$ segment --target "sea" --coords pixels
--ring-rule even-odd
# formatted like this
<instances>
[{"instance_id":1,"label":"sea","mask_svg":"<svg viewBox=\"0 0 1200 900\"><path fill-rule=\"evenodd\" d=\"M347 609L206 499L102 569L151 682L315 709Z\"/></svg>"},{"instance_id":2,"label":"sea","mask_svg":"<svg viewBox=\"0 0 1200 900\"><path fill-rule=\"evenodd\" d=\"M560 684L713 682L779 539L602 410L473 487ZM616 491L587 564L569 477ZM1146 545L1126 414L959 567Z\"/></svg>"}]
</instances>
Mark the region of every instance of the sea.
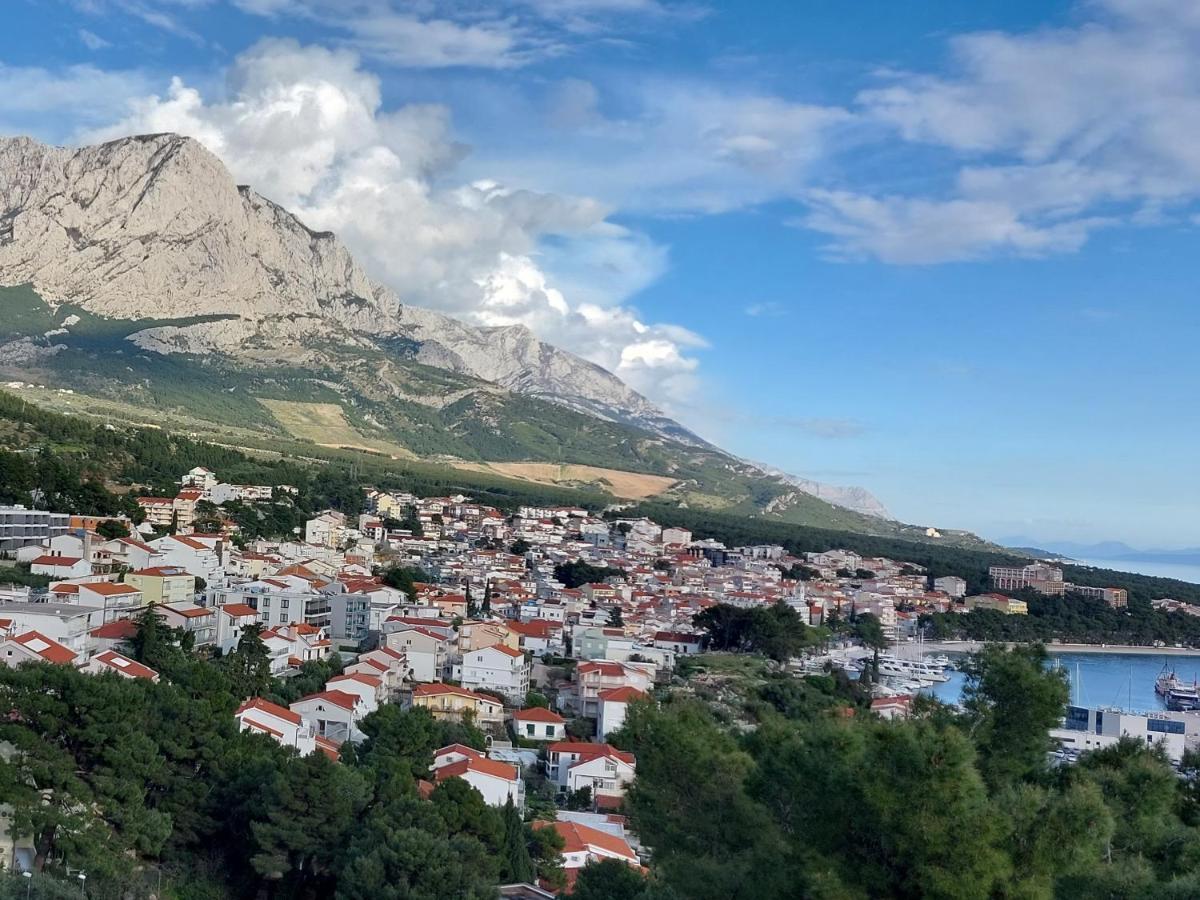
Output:
<instances>
[{"instance_id":1,"label":"sea","mask_svg":"<svg viewBox=\"0 0 1200 900\"><path fill-rule=\"evenodd\" d=\"M1150 712L1165 709L1165 705L1154 691L1154 680L1163 669L1172 670L1184 681L1200 680L1200 655L1091 653L1065 652L1051 654L1051 665L1061 668L1071 684L1071 704L1089 707L1113 707L1133 712ZM950 680L927 689L929 693L948 703L958 703L965 679L961 671L948 671Z\"/></svg>"},{"instance_id":2,"label":"sea","mask_svg":"<svg viewBox=\"0 0 1200 900\"><path fill-rule=\"evenodd\" d=\"M1170 578L1200 584L1200 566L1188 564L1164 562L1153 560L1116 560L1080 559L1083 565L1151 576Z\"/></svg>"}]
</instances>

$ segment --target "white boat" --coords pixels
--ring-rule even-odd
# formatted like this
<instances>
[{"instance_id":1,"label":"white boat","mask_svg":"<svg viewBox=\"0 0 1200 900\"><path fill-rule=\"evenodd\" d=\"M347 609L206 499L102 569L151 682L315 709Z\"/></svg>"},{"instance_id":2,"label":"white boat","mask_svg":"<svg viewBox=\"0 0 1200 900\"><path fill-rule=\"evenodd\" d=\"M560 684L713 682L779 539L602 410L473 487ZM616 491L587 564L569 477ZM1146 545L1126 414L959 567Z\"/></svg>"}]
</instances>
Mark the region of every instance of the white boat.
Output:
<instances>
[{"instance_id":1,"label":"white boat","mask_svg":"<svg viewBox=\"0 0 1200 900\"><path fill-rule=\"evenodd\" d=\"M926 660L907 659L888 654L881 654L879 658L879 674L912 679L928 683L938 683L950 681L945 671L945 666Z\"/></svg>"}]
</instances>

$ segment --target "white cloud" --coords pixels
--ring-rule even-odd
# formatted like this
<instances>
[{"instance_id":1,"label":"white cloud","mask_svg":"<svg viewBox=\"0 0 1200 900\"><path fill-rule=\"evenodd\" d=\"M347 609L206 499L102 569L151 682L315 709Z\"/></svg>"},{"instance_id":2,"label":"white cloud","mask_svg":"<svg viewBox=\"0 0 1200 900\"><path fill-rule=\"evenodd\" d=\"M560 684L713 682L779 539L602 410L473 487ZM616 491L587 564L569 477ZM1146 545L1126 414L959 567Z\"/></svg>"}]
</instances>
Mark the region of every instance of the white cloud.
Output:
<instances>
[{"instance_id":1,"label":"white cloud","mask_svg":"<svg viewBox=\"0 0 1200 900\"><path fill-rule=\"evenodd\" d=\"M275 40L262 42L241 55L229 69L225 97L209 97L176 78L165 96L152 95L136 100L123 120L84 136L87 140L145 131L175 131L195 136L221 157L237 178L296 212L312 227L336 231L376 277L394 287L406 302L446 311L477 325L525 324L543 337L625 376L655 399L668 404L695 382L697 363L687 351L704 345L702 340L679 326L649 324L623 302L663 272L666 252L644 236L606 221L607 207L591 199L510 187L483 179L462 184L455 171L467 150L453 139L448 111L441 106L413 105L385 111L377 77L362 70L356 53Z\"/></svg>"},{"instance_id":2,"label":"white cloud","mask_svg":"<svg viewBox=\"0 0 1200 900\"><path fill-rule=\"evenodd\" d=\"M37 134L52 142L66 140L76 128L110 121L124 112L126 98L148 90L148 82L140 73L132 72L106 71L91 65L75 65L52 71L37 67L11 67L0 64L0 134Z\"/></svg>"},{"instance_id":3,"label":"white cloud","mask_svg":"<svg viewBox=\"0 0 1200 900\"><path fill-rule=\"evenodd\" d=\"M875 197L847 192L815 190L808 193L810 212L794 223L836 238L832 253L836 258L853 259L875 258L891 264L928 264L980 258L1000 250L1024 256L1040 256L1079 249L1093 230L1111 222L1100 217L1074 218L1038 226L1023 221L1018 211L1003 201L963 199L938 200L893 196Z\"/></svg>"},{"instance_id":4,"label":"white cloud","mask_svg":"<svg viewBox=\"0 0 1200 900\"><path fill-rule=\"evenodd\" d=\"M747 316L754 317L779 317L787 314L787 308L781 303L774 301L764 301L750 304L744 308L744 312Z\"/></svg>"},{"instance_id":5,"label":"white cloud","mask_svg":"<svg viewBox=\"0 0 1200 900\"><path fill-rule=\"evenodd\" d=\"M82 28L77 31L80 40L87 48L94 51L106 48L111 46L111 42L101 37L88 29Z\"/></svg>"},{"instance_id":6,"label":"white cloud","mask_svg":"<svg viewBox=\"0 0 1200 900\"><path fill-rule=\"evenodd\" d=\"M1097 227L1121 222L1136 225L1169 221L1172 209L1194 203L1200 196L1200 5L1159 0L1109 0L1091 5L1093 20L1078 26L1021 33L987 32L951 38L952 74L882 72L883 86L862 92L857 99L865 118L895 129L906 141L939 146L968 161L942 195L866 196L850 191L823 191L813 195L814 209L800 222L834 237L834 253L851 257L870 255L889 262L935 262L1007 253L1034 255L1077 250Z\"/></svg>"}]
</instances>

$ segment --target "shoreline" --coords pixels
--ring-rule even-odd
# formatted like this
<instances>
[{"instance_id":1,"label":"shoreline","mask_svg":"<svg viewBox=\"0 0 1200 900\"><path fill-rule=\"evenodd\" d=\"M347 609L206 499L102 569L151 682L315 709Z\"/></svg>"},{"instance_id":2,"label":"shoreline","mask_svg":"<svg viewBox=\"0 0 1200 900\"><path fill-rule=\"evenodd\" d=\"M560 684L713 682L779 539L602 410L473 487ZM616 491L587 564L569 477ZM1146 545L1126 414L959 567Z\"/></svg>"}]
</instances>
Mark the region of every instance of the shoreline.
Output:
<instances>
[{"instance_id":1,"label":"shoreline","mask_svg":"<svg viewBox=\"0 0 1200 900\"><path fill-rule=\"evenodd\" d=\"M1200 656L1200 649L1169 647L1151 647L1132 645L1110 645L1066 643L1046 643L1047 653L1087 653L1117 655L1174 656ZM947 641L945 642L926 642L921 645L923 651L940 653L957 652L967 653L979 650L987 643L1004 643L1011 647L1011 643L1001 642Z\"/></svg>"}]
</instances>

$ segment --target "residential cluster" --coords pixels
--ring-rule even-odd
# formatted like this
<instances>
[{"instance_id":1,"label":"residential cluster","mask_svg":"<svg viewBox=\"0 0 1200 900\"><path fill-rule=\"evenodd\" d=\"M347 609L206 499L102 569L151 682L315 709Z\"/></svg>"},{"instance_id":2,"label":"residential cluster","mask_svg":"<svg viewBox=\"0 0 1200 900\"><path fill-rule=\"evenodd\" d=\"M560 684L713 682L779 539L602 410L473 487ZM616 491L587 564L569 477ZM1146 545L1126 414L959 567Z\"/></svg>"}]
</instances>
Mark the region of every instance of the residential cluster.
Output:
<instances>
[{"instance_id":1,"label":"residential cluster","mask_svg":"<svg viewBox=\"0 0 1200 900\"><path fill-rule=\"evenodd\" d=\"M305 754L318 751L337 759L342 742L363 740L362 720L386 702L427 709L437 719L472 722L492 735L487 752L457 745L439 749L423 790L451 777L467 780L489 803L525 806L529 780L571 802L574 818L552 822L567 842L567 874L594 859L615 858L638 864L635 842L615 814L636 774L637 760L606 741L623 724L630 704L648 696L681 657L702 651L703 639L691 622L699 612L720 603L746 608L786 603L809 625L871 612L892 640L913 634L921 612L987 608L1020 614L1025 603L999 593L969 596L963 578L937 577L910 563L838 550L794 556L775 544L733 547L643 518L604 517L577 507L521 507L512 516L465 496L423 497L391 491L367 490L364 513L354 518L333 510L314 516L292 540L241 540L229 518L214 533L195 530L197 503L268 502L291 487L225 484L209 469L196 468L182 475L176 496L138 498L146 518L126 537L104 538L97 519L11 507L0 509L0 551L52 579L48 590L0 589L0 659L10 666L35 659L154 681L159 675L123 652L136 631L135 619L147 609L187 635L197 652L233 653L248 628L260 634L274 675L286 677L308 662L339 654L343 669L319 690L284 707L256 697L235 712L239 725ZM1031 587L1053 594L1062 571L1039 565L991 572L997 590ZM1123 605L1122 591L1105 591L1101 598ZM417 581L390 577L400 571L423 573Z\"/></svg>"}]
</instances>

